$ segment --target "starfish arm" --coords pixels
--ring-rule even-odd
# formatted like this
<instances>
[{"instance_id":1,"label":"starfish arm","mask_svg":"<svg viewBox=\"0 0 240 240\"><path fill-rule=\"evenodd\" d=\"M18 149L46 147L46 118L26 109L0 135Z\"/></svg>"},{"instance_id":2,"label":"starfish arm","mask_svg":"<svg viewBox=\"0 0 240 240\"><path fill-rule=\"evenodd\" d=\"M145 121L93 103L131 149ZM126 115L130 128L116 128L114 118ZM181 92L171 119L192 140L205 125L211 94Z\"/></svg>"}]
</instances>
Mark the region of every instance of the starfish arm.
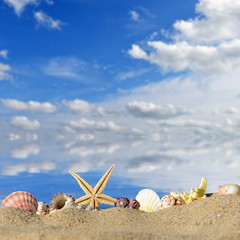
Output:
<instances>
[{"instance_id":1,"label":"starfish arm","mask_svg":"<svg viewBox=\"0 0 240 240\"><path fill-rule=\"evenodd\" d=\"M99 202L96 198L92 198L90 204L90 206L94 209L99 209Z\"/></svg>"},{"instance_id":2,"label":"starfish arm","mask_svg":"<svg viewBox=\"0 0 240 240\"><path fill-rule=\"evenodd\" d=\"M97 194L101 194L106 186L112 172L114 168L115 164L114 163L111 167L103 176L99 181L95 187L94 188L94 193Z\"/></svg>"},{"instance_id":3,"label":"starfish arm","mask_svg":"<svg viewBox=\"0 0 240 240\"><path fill-rule=\"evenodd\" d=\"M110 205L114 205L116 203L117 199L116 199L104 194L101 194L97 195L97 200L101 203Z\"/></svg>"},{"instance_id":4,"label":"starfish arm","mask_svg":"<svg viewBox=\"0 0 240 240\"><path fill-rule=\"evenodd\" d=\"M71 171L68 172L76 179L80 186L87 195L90 194L92 194L94 190L91 185L88 184L88 183L75 173Z\"/></svg>"},{"instance_id":5,"label":"starfish arm","mask_svg":"<svg viewBox=\"0 0 240 240\"><path fill-rule=\"evenodd\" d=\"M80 199L75 200L75 203L80 204L86 205L90 203L91 201L92 196L90 195L85 195L85 196L78 198Z\"/></svg>"}]
</instances>

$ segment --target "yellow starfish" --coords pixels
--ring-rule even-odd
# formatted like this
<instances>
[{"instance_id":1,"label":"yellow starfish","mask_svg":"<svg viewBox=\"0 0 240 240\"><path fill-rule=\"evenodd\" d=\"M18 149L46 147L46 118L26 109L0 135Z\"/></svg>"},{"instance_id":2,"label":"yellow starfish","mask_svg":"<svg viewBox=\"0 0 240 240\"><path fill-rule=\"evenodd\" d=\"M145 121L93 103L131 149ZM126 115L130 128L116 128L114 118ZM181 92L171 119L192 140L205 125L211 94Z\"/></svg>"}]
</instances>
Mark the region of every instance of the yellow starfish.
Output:
<instances>
[{"instance_id":1,"label":"yellow starfish","mask_svg":"<svg viewBox=\"0 0 240 240\"><path fill-rule=\"evenodd\" d=\"M89 204L94 209L99 208L99 204L102 203L110 205L114 205L117 200L107 195L102 194L103 191L106 186L115 165L113 164L110 169L106 172L93 189L91 185L90 185L78 175L71 171L69 171L69 172L78 182L80 186L86 194L85 196L78 198L80 199L75 200L75 203L80 204L85 204L83 205Z\"/></svg>"}]
</instances>

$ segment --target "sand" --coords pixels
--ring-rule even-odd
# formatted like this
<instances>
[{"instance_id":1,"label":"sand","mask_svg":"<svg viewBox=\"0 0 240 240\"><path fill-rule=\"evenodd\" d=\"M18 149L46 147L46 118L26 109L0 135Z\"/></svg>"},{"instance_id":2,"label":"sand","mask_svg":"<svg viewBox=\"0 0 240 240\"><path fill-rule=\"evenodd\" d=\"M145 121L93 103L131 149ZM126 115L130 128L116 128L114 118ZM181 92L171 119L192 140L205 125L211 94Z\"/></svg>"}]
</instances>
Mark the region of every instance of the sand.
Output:
<instances>
[{"instance_id":1,"label":"sand","mask_svg":"<svg viewBox=\"0 0 240 240\"><path fill-rule=\"evenodd\" d=\"M198 200L187 205L170 207L153 213L149 213L138 210L118 208L113 207L108 209L97 211L88 211L80 209L63 209L49 215L39 216L19 209L6 207L0 208L0 240L22 239L26 240L29 239L33 240L42 239L52 240L59 239L82 239L144 239L230 239L228 240L240 239L240 195L220 195L216 193L205 199Z\"/></svg>"}]
</instances>

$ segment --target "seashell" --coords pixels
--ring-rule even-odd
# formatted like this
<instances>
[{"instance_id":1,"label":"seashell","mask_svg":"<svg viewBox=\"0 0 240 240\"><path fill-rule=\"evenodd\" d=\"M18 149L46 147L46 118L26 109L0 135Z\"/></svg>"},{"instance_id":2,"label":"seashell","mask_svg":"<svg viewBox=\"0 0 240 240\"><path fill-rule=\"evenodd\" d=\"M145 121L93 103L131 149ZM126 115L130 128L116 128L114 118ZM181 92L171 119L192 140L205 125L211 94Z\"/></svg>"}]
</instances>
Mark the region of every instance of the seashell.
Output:
<instances>
[{"instance_id":1,"label":"seashell","mask_svg":"<svg viewBox=\"0 0 240 240\"><path fill-rule=\"evenodd\" d=\"M131 199L130 198L129 203L127 207L131 209L139 209L140 208L140 204L137 200L133 199Z\"/></svg>"},{"instance_id":2,"label":"seashell","mask_svg":"<svg viewBox=\"0 0 240 240\"><path fill-rule=\"evenodd\" d=\"M50 208L48 204L44 202L38 202L38 207L36 213L38 215L45 215L49 214Z\"/></svg>"},{"instance_id":3,"label":"seashell","mask_svg":"<svg viewBox=\"0 0 240 240\"><path fill-rule=\"evenodd\" d=\"M34 213L36 213L38 207L38 203L35 197L31 194L27 192L22 191L18 191L12 193L4 199L2 203L2 207L12 207L17 208L28 211Z\"/></svg>"},{"instance_id":4,"label":"seashell","mask_svg":"<svg viewBox=\"0 0 240 240\"><path fill-rule=\"evenodd\" d=\"M219 191L220 196L222 194L233 194L240 195L240 186L236 184L226 184L218 187Z\"/></svg>"},{"instance_id":5,"label":"seashell","mask_svg":"<svg viewBox=\"0 0 240 240\"><path fill-rule=\"evenodd\" d=\"M173 196L169 195L166 195L162 197L161 202L161 206L162 210L164 208L170 207L175 205L176 201L176 200Z\"/></svg>"},{"instance_id":6,"label":"seashell","mask_svg":"<svg viewBox=\"0 0 240 240\"><path fill-rule=\"evenodd\" d=\"M178 197L174 200L176 200L175 205L182 205L186 204L183 198L182 197Z\"/></svg>"},{"instance_id":7,"label":"seashell","mask_svg":"<svg viewBox=\"0 0 240 240\"><path fill-rule=\"evenodd\" d=\"M128 198L124 197L120 197L122 198L118 198L115 204L115 207L120 207L124 208L128 206L129 202Z\"/></svg>"},{"instance_id":8,"label":"seashell","mask_svg":"<svg viewBox=\"0 0 240 240\"><path fill-rule=\"evenodd\" d=\"M143 189L137 194L136 199L140 204L140 206L139 210L142 210L148 212L153 212L157 211L161 209L161 202L159 197L153 190L149 189Z\"/></svg>"},{"instance_id":9,"label":"seashell","mask_svg":"<svg viewBox=\"0 0 240 240\"><path fill-rule=\"evenodd\" d=\"M52 213L55 210L59 210L65 207L71 203L75 201L75 200L72 196L68 195L67 195L64 193L59 193L55 194L51 200L51 204L50 202L51 208Z\"/></svg>"}]
</instances>

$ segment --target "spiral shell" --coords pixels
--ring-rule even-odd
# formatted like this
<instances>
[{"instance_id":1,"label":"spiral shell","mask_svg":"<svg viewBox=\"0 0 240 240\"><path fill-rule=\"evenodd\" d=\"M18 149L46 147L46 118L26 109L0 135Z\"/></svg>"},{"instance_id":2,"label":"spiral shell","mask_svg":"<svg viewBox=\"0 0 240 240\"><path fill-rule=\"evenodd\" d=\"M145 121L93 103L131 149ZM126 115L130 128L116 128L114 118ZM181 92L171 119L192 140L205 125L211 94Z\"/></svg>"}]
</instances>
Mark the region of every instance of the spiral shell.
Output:
<instances>
[{"instance_id":1,"label":"spiral shell","mask_svg":"<svg viewBox=\"0 0 240 240\"><path fill-rule=\"evenodd\" d=\"M56 194L55 194L51 200L51 204L50 202L51 207L51 211L58 210L59 210L65 207L71 203L75 201L75 200L72 196L68 195L67 195L64 193L58 193Z\"/></svg>"},{"instance_id":2,"label":"spiral shell","mask_svg":"<svg viewBox=\"0 0 240 240\"><path fill-rule=\"evenodd\" d=\"M240 186L236 184L226 184L218 187L219 191L220 196L222 194L233 194L240 195Z\"/></svg>"},{"instance_id":3,"label":"spiral shell","mask_svg":"<svg viewBox=\"0 0 240 240\"><path fill-rule=\"evenodd\" d=\"M140 206L139 210L142 210L148 212L153 212L157 211L161 209L160 200L159 196L152 190L150 189L143 189L137 194L136 199L140 204Z\"/></svg>"},{"instance_id":4,"label":"spiral shell","mask_svg":"<svg viewBox=\"0 0 240 240\"><path fill-rule=\"evenodd\" d=\"M47 215L49 213L50 209L49 205L47 203L43 202L38 202L38 207L36 213L38 215Z\"/></svg>"},{"instance_id":5,"label":"spiral shell","mask_svg":"<svg viewBox=\"0 0 240 240\"><path fill-rule=\"evenodd\" d=\"M2 207L12 207L17 208L28 211L34 213L36 213L38 207L38 203L35 197L31 194L27 192L22 191L18 191L12 193L4 199L2 203Z\"/></svg>"},{"instance_id":6,"label":"spiral shell","mask_svg":"<svg viewBox=\"0 0 240 240\"><path fill-rule=\"evenodd\" d=\"M162 210L164 208L170 207L175 205L176 201L176 200L173 196L169 195L166 195L162 197L161 202L161 206Z\"/></svg>"},{"instance_id":7,"label":"spiral shell","mask_svg":"<svg viewBox=\"0 0 240 240\"><path fill-rule=\"evenodd\" d=\"M177 197L175 200L175 205L182 205L186 204L183 198L181 197Z\"/></svg>"}]
</instances>

